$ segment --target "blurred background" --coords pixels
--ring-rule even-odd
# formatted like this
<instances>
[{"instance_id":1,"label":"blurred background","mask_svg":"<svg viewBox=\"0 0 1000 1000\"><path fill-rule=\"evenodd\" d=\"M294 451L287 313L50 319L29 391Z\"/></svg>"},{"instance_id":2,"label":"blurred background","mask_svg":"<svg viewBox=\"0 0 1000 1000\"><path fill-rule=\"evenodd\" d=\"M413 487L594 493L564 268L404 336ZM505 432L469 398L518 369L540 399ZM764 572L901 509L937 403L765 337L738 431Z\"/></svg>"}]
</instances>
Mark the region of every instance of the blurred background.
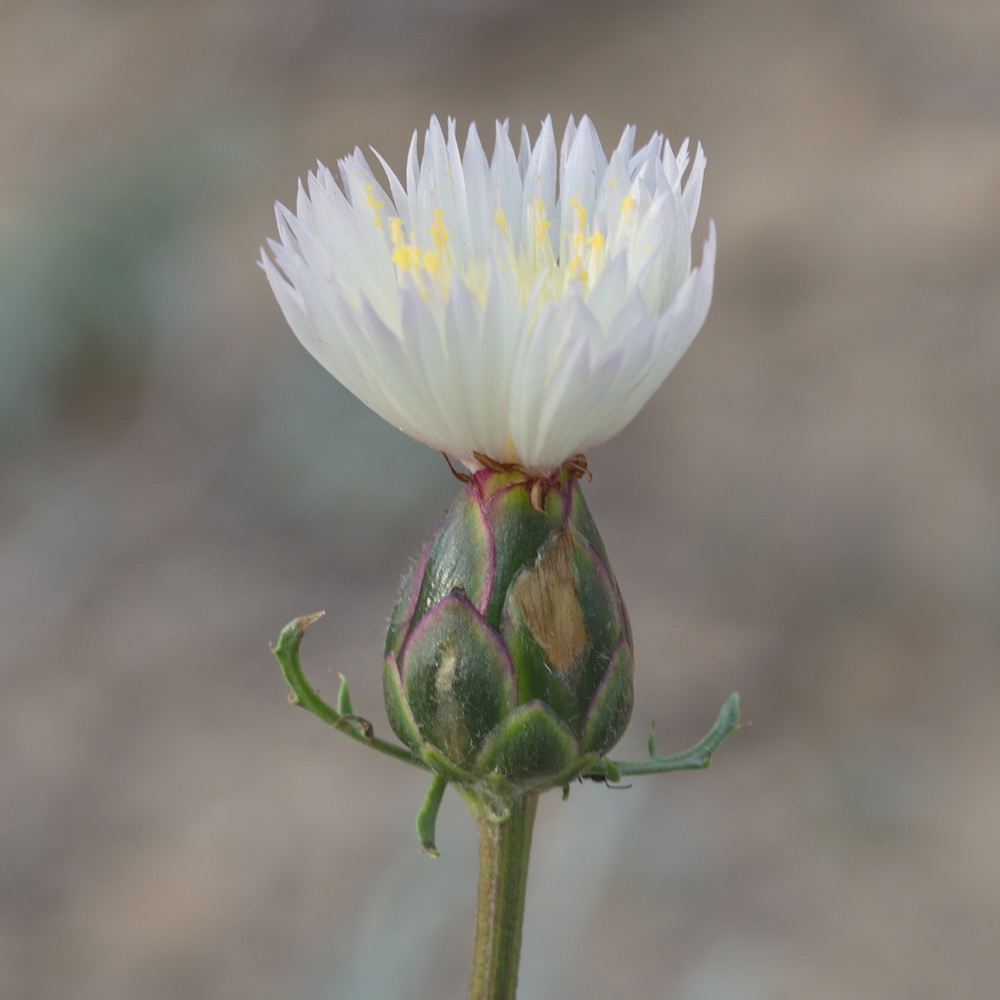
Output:
<instances>
[{"instance_id":1,"label":"blurred background","mask_svg":"<svg viewBox=\"0 0 1000 1000\"><path fill-rule=\"evenodd\" d=\"M311 679L332 695L338 670L350 676L355 705L384 728L377 678L384 628L401 572L458 489L440 457L381 424L309 359L286 327L254 260L301 174L370 143L401 167L411 132L434 114L483 123L590 114L610 147L626 123L702 140L710 157L700 228L715 218L720 242L714 309L689 355L632 427L592 456L589 496L634 620L639 671L636 716L617 756L641 756L651 721L666 752L700 738L730 689L741 690L748 720L707 772L640 781L628 792L583 785L543 801L536 837L522 978L524 1000L614 996L687 1000L982 1000L1000 976L1000 615L1000 6L993 0L672 0L204 0L5 0L0 17L0 681L0 996L17 1000L460 998L465 993L473 908L475 832L456 795L445 797L436 863L421 856L411 825L425 782L291 709L267 645L291 616L326 608L303 647Z\"/></svg>"}]
</instances>

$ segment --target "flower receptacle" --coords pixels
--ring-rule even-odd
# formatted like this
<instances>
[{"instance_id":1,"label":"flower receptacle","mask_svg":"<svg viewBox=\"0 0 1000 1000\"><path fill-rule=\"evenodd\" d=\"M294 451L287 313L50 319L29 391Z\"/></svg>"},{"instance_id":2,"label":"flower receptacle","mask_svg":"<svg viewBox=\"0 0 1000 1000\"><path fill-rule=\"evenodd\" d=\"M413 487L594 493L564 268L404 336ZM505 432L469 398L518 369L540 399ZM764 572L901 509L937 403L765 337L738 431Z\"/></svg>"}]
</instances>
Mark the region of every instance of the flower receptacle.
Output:
<instances>
[{"instance_id":1,"label":"flower receptacle","mask_svg":"<svg viewBox=\"0 0 1000 1000\"><path fill-rule=\"evenodd\" d=\"M632 648L627 616L597 531L580 489L578 467L569 465L550 478L540 479L518 470L481 469L470 478L403 584L387 637L383 684L388 716L396 735L434 770L460 786L477 787L488 781L494 794L502 790L508 797L565 783L584 771L617 742L629 721L632 705Z\"/></svg>"}]
</instances>

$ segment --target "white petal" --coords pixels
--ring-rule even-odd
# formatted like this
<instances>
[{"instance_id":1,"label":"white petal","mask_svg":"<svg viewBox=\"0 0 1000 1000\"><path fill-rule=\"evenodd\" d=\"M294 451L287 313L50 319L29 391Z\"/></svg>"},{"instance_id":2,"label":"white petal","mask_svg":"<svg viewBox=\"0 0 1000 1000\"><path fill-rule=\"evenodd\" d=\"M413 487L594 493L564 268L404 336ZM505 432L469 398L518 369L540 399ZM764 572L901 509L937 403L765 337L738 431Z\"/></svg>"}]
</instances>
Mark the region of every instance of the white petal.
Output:
<instances>
[{"instance_id":1,"label":"white petal","mask_svg":"<svg viewBox=\"0 0 1000 1000\"><path fill-rule=\"evenodd\" d=\"M489 163L474 123L469 128L462 158L461 171L464 176L466 190L470 249L474 252L485 253L491 246L494 221L494 210Z\"/></svg>"},{"instance_id":2,"label":"white petal","mask_svg":"<svg viewBox=\"0 0 1000 1000\"><path fill-rule=\"evenodd\" d=\"M532 148L524 169L523 182L523 202L522 218L529 219L540 209L543 219L552 224L556 219L557 162L555 142L551 119L547 118L543 124L541 134ZM552 251L555 252L558 246L558 228L550 225L547 231ZM525 240L531 239L533 235L530 225L524 232Z\"/></svg>"},{"instance_id":3,"label":"white petal","mask_svg":"<svg viewBox=\"0 0 1000 1000\"><path fill-rule=\"evenodd\" d=\"M603 331L607 330L624 304L629 288L627 258L626 254L620 253L607 265L586 297L586 304L597 319L602 329L602 342L604 338Z\"/></svg>"},{"instance_id":4,"label":"white petal","mask_svg":"<svg viewBox=\"0 0 1000 1000\"><path fill-rule=\"evenodd\" d=\"M321 163L299 188L295 212L276 206L278 236L262 254L261 265L290 327L310 353L369 407L417 439L475 466L477 452L542 474L623 429L661 383L704 323L711 299L716 239L712 225L699 268L692 270L690 236L699 207L706 159L699 145L691 158L686 140L675 154L657 133L636 151L634 126L625 128L609 159L589 118L568 122L558 153L551 119L546 117L534 142L524 128L516 154L505 122L496 124L493 154L488 158L472 125L460 150L455 122L431 119L422 146L414 132L403 175L397 176L377 152L386 180L376 178L360 149L339 161L340 183Z\"/></svg>"},{"instance_id":5,"label":"white petal","mask_svg":"<svg viewBox=\"0 0 1000 1000\"><path fill-rule=\"evenodd\" d=\"M493 194L491 207L494 211L497 224L506 226L514 246L520 243L522 238L521 222L522 208L523 175L518 165L518 161L505 126L498 122L496 126L495 143L490 169Z\"/></svg>"},{"instance_id":6,"label":"white petal","mask_svg":"<svg viewBox=\"0 0 1000 1000\"><path fill-rule=\"evenodd\" d=\"M693 165L689 176L684 186L683 193L683 201L688 218L689 229L693 229L696 221L700 203L706 158L700 143L697 148Z\"/></svg>"}]
</instances>

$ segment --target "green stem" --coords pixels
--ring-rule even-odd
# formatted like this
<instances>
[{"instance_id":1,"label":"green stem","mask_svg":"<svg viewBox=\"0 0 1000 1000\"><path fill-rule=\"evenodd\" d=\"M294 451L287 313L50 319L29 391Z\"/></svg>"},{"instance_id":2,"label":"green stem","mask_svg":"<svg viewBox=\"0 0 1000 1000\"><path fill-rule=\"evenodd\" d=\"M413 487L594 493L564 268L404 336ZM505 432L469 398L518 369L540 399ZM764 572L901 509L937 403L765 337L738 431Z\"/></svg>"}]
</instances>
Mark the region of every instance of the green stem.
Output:
<instances>
[{"instance_id":1,"label":"green stem","mask_svg":"<svg viewBox=\"0 0 1000 1000\"><path fill-rule=\"evenodd\" d=\"M537 793L530 793L515 801L504 821L498 822L482 804L472 803L471 809L478 828L480 866L473 966L469 1000L514 1000L516 993L531 837L537 806Z\"/></svg>"}]
</instances>

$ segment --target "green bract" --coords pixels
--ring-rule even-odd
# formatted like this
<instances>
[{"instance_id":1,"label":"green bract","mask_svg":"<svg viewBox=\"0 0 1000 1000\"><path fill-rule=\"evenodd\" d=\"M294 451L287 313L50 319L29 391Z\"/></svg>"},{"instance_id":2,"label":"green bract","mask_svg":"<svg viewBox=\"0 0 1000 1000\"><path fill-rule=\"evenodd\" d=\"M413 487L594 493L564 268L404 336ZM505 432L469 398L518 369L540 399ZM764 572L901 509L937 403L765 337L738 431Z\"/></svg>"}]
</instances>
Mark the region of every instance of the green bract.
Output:
<instances>
[{"instance_id":1,"label":"green bract","mask_svg":"<svg viewBox=\"0 0 1000 1000\"><path fill-rule=\"evenodd\" d=\"M490 799L509 802L521 792L563 785L585 771L617 743L628 723L633 703L631 634L628 619L601 540L581 492L576 472L569 466L551 480L528 479L523 472L479 470L462 491L404 581L389 627L383 679L387 711L394 732L437 773Z\"/></svg>"}]
</instances>

